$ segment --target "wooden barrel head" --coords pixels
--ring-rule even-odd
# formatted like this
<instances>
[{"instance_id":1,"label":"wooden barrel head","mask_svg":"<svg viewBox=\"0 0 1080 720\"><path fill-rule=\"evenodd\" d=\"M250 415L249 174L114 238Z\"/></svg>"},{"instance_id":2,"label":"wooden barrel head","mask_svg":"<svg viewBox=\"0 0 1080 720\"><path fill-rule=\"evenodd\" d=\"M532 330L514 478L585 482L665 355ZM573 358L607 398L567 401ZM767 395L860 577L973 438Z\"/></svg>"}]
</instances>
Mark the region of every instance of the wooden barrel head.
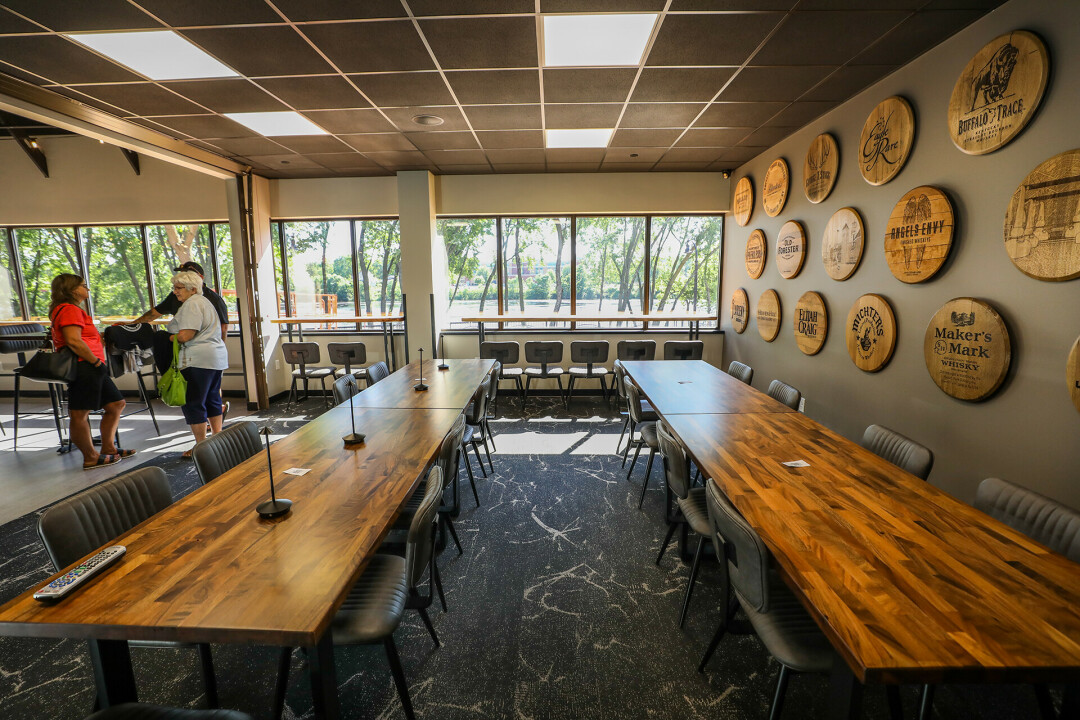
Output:
<instances>
[{"instance_id":1,"label":"wooden barrel head","mask_svg":"<svg viewBox=\"0 0 1080 720\"><path fill-rule=\"evenodd\" d=\"M776 252L776 262L780 275L786 279L790 279L798 275L804 264L806 252L806 237L802 225L797 221L788 221L781 228L777 237Z\"/></svg>"},{"instance_id":2,"label":"wooden barrel head","mask_svg":"<svg viewBox=\"0 0 1080 720\"><path fill-rule=\"evenodd\" d=\"M859 162L860 171L866 181L872 185L882 185L890 181L900 172L907 160L914 142L914 116L911 107L906 100L898 96L892 96L882 101L868 116L860 135Z\"/></svg>"},{"instance_id":3,"label":"wooden barrel head","mask_svg":"<svg viewBox=\"0 0 1080 720\"><path fill-rule=\"evenodd\" d=\"M756 279L760 277L764 269L767 253L767 245L764 232L760 229L755 229L748 238L745 253L745 265L747 273L751 279Z\"/></svg>"},{"instance_id":4,"label":"wooden barrel head","mask_svg":"<svg viewBox=\"0 0 1080 720\"><path fill-rule=\"evenodd\" d=\"M882 296L875 294L866 294L857 299L848 314L845 332L847 349L850 357L858 368L867 372L878 372L889 362L895 348L897 331L895 317L890 305Z\"/></svg>"},{"instance_id":5,"label":"wooden barrel head","mask_svg":"<svg viewBox=\"0 0 1080 720\"><path fill-rule=\"evenodd\" d=\"M748 296L744 288L738 288L733 292L731 302L731 317L733 329L738 333L743 333L747 327L749 316L749 305Z\"/></svg>"},{"instance_id":6,"label":"wooden barrel head","mask_svg":"<svg viewBox=\"0 0 1080 720\"><path fill-rule=\"evenodd\" d=\"M949 301L938 310L928 324L924 339L924 358L931 378L948 395L963 400L975 401L989 397L1004 381L1011 359L1011 343L1004 321L992 306L975 298L961 297Z\"/></svg>"},{"instance_id":7,"label":"wooden barrel head","mask_svg":"<svg viewBox=\"0 0 1080 720\"><path fill-rule=\"evenodd\" d=\"M1080 336L1071 349L1067 363L1067 381L1069 393L1075 407L1080 411Z\"/></svg>"},{"instance_id":8,"label":"wooden barrel head","mask_svg":"<svg viewBox=\"0 0 1080 720\"><path fill-rule=\"evenodd\" d=\"M1020 272L1037 279L1051 281L1062 281L1080 277L1080 148L1062 153L1042 163L1027 176L1014 193L1010 201L1004 223L1005 250Z\"/></svg>"},{"instance_id":9,"label":"wooden barrel head","mask_svg":"<svg viewBox=\"0 0 1080 720\"><path fill-rule=\"evenodd\" d=\"M763 187L762 198L764 210L768 216L775 217L780 214L785 204L790 184L790 173L786 161L782 158L777 158L770 165L766 172Z\"/></svg>"},{"instance_id":10,"label":"wooden barrel head","mask_svg":"<svg viewBox=\"0 0 1080 720\"><path fill-rule=\"evenodd\" d=\"M886 228L884 245L887 263L894 276L905 283L918 283L929 279L938 272L946 260L951 248L954 231L954 214L950 200L944 192L931 186L920 186L906 193L894 207Z\"/></svg>"},{"instance_id":11,"label":"wooden barrel head","mask_svg":"<svg viewBox=\"0 0 1080 720\"><path fill-rule=\"evenodd\" d=\"M951 139L961 151L974 155L990 153L1004 146L1022 131L1034 115L1043 97L1049 74L1049 58L1045 44L1031 32L1019 30L999 36L985 46L971 59L958 78L952 92L948 109L948 122Z\"/></svg>"},{"instance_id":12,"label":"wooden barrel head","mask_svg":"<svg viewBox=\"0 0 1080 720\"><path fill-rule=\"evenodd\" d=\"M753 209L754 196L752 180L745 176L736 183L732 205L732 209L734 218L739 226L746 226L751 216Z\"/></svg>"},{"instance_id":13,"label":"wooden barrel head","mask_svg":"<svg viewBox=\"0 0 1080 720\"><path fill-rule=\"evenodd\" d=\"M804 165L803 183L805 195L810 202L816 204L826 199L831 192L835 184L839 168L839 151L837 143L833 136L824 132L813 140L808 150Z\"/></svg>"},{"instance_id":14,"label":"wooden barrel head","mask_svg":"<svg viewBox=\"0 0 1080 720\"><path fill-rule=\"evenodd\" d=\"M807 355L815 355L821 350L825 342L828 328L827 312L822 296L816 292L808 291L802 295L796 305L793 317L794 332L797 345L801 351Z\"/></svg>"},{"instance_id":15,"label":"wooden barrel head","mask_svg":"<svg viewBox=\"0 0 1080 720\"><path fill-rule=\"evenodd\" d=\"M835 280L842 281L850 277L860 265L864 247L864 230L861 216L854 208L846 207L835 212L827 224L823 235L822 248L822 260L827 274Z\"/></svg>"},{"instance_id":16,"label":"wooden barrel head","mask_svg":"<svg viewBox=\"0 0 1080 720\"><path fill-rule=\"evenodd\" d=\"M772 342L778 335L781 322L781 307L779 297L775 290L770 289L763 292L759 299L756 313L757 327L760 335L766 342Z\"/></svg>"}]
</instances>

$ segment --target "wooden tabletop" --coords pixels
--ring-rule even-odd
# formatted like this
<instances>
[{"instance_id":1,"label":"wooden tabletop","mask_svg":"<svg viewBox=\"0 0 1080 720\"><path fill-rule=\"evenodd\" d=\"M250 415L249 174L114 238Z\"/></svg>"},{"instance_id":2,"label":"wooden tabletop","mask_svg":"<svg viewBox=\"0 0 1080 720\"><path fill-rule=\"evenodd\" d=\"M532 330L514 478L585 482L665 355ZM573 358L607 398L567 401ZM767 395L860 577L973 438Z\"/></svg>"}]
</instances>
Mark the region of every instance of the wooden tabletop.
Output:
<instances>
[{"instance_id":1,"label":"wooden tabletop","mask_svg":"<svg viewBox=\"0 0 1080 720\"><path fill-rule=\"evenodd\" d=\"M356 408L356 427L367 434L367 443L346 449L339 438L350 431L348 409L338 406L271 446L277 495L295 502L289 515L270 521L259 519L254 506L268 498L265 450L115 540L128 548L125 556L87 586L52 607L31 599L34 587L0 608L0 635L110 639L152 639L226 643L247 642L281 646L314 645L437 453L443 439L462 409L399 410ZM283 474L291 466L312 469L300 477Z\"/></svg>"},{"instance_id":2,"label":"wooden tabletop","mask_svg":"<svg viewBox=\"0 0 1080 720\"><path fill-rule=\"evenodd\" d=\"M689 413L792 413L792 409L702 360L621 361L627 372L653 406L661 415Z\"/></svg>"},{"instance_id":3,"label":"wooden tabletop","mask_svg":"<svg viewBox=\"0 0 1080 720\"><path fill-rule=\"evenodd\" d=\"M386 323L404 321L404 315L400 313L395 314L350 316L335 315L331 316L312 316L277 318L271 319L271 323L292 325L309 324L356 323Z\"/></svg>"},{"instance_id":4,"label":"wooden tabletop","mask_svg":"<svg viewBox=\"0 0 1080 720\"><path fill-rule=\"evenodd\" d=\"M490 322L542 322L546 321L581 322L653 321L660 322L703 322L716 320L718 315L712 314L688 313L683 314L675 313L657 313L653 314L633 313L611 313L609 314L538 314L502 315L492 314L463 317L460 321L469 323Z\"/></svg>"},{"instance_id":5,"label":"wooden tabletop","mask_svg":"<svg viewBox=\"0 0 1080 720\"><path fill-rule=\"evenodd\" d=\"M1080 570L1077 565L1005 525L902 470L799 413L771 414L674 414L663 417L708 478L715 478L723 491L759 534L774 556L777 567L862 683L1013 682L1075 682L1080 673ZM810 467L787 468L781 462L804 459Z\"/></svg>"},{"instance_id":6,"label":"wooden tabletop","mask_svg":"<svg viewBox=\"0 0 1080 720\"><path fill-rule=\"evenodd\" d=\"M420 376L420 363L415 361L401 368L376 384L361 391L353 399L354 405L375 408L449 408L461 411L469 402L480 383L484 381L495 361L487 359L449 359L444 361L450 366L448 370L441 371L437 369L438 361L426 358L423 373L425 382L429 389L424 391L414 390Z\"/></svg>"}]
</instances>

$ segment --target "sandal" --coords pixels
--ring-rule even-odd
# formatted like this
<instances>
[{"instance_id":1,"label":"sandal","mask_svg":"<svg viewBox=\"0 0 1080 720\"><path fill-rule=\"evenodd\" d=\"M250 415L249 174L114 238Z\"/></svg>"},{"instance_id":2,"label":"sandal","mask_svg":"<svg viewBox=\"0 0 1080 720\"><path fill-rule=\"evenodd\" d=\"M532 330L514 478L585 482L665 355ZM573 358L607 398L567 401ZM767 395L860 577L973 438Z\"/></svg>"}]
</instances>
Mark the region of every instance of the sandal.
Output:
<instances>
[{"instance_id":1,"label":"sandal","mask_svg":"<svg viewBox=\"0 0 1080 720\"><path fill-rule=\"evenodd\" d=\"M189 450L182 453L181 458L184 459L192 459L193 455L192 454L192 450Z\"/></svg>"},{"instance_id":2,"label":"sandal","mask_svg":"<svg viewBox=\"0 0 1080 720\"><path fill-rule=\"evenodd\" d=\"M99 454L98 460L94 463L88 464L84 463L83 470L91 470L109 465L114 464L120 461L121 457L119 454Z\"/></svg>"},{"instance_id":3,"label":"sandal","mask_svg":"<svg viewBox=\"0 0 1080 720\"><path fill-rule=\"evenodd\" d=\"M117 454L121 460L127 458L134 456L138 451L134 449L119 449Z\"/></svg>"}]
</instances>

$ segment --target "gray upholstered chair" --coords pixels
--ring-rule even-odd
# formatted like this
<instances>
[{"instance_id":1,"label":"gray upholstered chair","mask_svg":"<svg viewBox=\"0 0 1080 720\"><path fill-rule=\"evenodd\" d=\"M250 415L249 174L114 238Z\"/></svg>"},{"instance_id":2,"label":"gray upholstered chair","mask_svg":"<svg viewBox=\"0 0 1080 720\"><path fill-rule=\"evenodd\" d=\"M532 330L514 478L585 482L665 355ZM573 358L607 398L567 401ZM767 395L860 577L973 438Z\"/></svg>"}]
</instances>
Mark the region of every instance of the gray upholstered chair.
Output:
<instances>
[{"instance_id":1,"label":"gray upholstered chair","mask_svg":"<svg viewBox=\"0 0 1080 720\"><path fill-rule=\"evenodd\" d=\"M729 365L727 372L730 376L734 377L749 386L752 382L754 371L752 367L738 361L732 361Z\"/></svg>"},{"instance_id":2,"label":"gray upholstered chair","mask_svg":"<svg viewBox=\"0 0 1080 720\"><path fill-rule=\"evenodd\" d=\"M346 374L336 379L333 384L332 391L335 405L340 405L345 403L352 397L359 393L360 389L356 378L351 374Z\"/></svg>"},{"instance_id":3,"label":"gray upholstered chair","mask_svg":"<svg viewBox=\"0 0 1080 720\"><path fill-rule=\"evenodd\" d=\"M559 389L559 395L566 407L566 401L562 379L562 375L566 372L561 366L563 355L563 344L559 341L527 341L525 345L525 358L528 363L538 364L540 367L528 367L524 368L525 384L525 390L522 403L526 400L531 383L534 379L548 379L553 378L557 380Z\"/></svg>"},{"instance_id":4,"label":"gray upholstered chair","mask_svg":"<svg viewBox=\"0 0 1080 720\"><path fill-rule=\"evenodd\" d=\"M576 382L588 379L599 379L605 403L608 399L608 391L606 379L611 372L604 364L607 360L610 348L608 341L571 341L570 353L572 363L584 363L584 366L578 365L572 365L569 369L569 376L567 392L567 403L571 398Z\"/></svg>"},{"instance_id":5,"label":"gray upholstered chair","mask_svg":"<svg viewBox=\"0 0 1080 720\"><path fill-rule=\"evenodd\" d=\"M202 484L206 484L260 451L263 447L257 424L251 421L234 422L218 433L197 444L191 453Z\"/></svg>"},{"instance_id":6,"label":"gray upholstered chair","mask_svg":"<svg viewBox=\"0 0 1080 720\"><path fill-rule=\"evenodd\" d=\"M664 360L701 360L703 356L703 349L704 345L703 341L697 340L688 340L684 341L668 341L664 343Z\"/></svg>"},{"instance_id":7,"label":"gray upholstered chair","mask_svg":"<svg viewBox=\"0 0 1080 720\"><path fill-rule=\"evenodd\" d=\"M183 709L140 703L127 703L100 710L85 720L252 720L249 715L236 711L219 709L203 710Z\"/></svg>"},{"instance_id":8,"label":"gray upholstered chair","mask_svg":"<svg viewBox=\"0 0 1080 720\"><path fill-rule=\"evenodd\" d=\"M358 379L367 380L367 370L364 366L367 361L366 345L362 342L333 342L327 344L327 350L329 361L335 364L344 366L335 369L335 376L352 375Z\"/></svg>"},{"instance_id":9,"label":"gray upholstered chair","mask_svg":"<svg viewBox=\"0 0 1080 720\"><path fill-rule=\"evenodd\" d=\"M631 475L643 447L647 446L650 450L643 481L642 498L646 489L656 453L659 447L656 434L656 420L646 420L644 413L644 402L641 397L640 390L629 377L625 377L624 384L627 396L627 410L630 423L630 432L626 447L623 454L623 467L626 461L631 445L635 446L634 458L627 472L628 481ZM638 439L634 438L634 432L638 432Z\"/></svg>"},{"instance_id":10,"label":"gray upholstered chair","mask_svg":"<svg viewBox=\"0 0 1080 720\"><path fill-rule=\"evenodd\" d=\"M465 410L466 426L463 438L463 446L468 445L472 446L484 478L487 474L479 450L482 443L493 473L494 470L488 445L486 426L486 419L488 403L488 391L489 381L485 381L476 390L470 404ZM468 460L466 451L466 465L468 468ZM470 468L470 477L472 477Z\"/></svg>"},{"instance_id":11,"label":"gray upholstered chair","mask_svg":"<svg viewBox=\"0 0 1080 720\"><path fill-rule=\"evenodd\" d=\"M513 366L519 362L520 356L520 344L515 341L484 341L480 346L480 358L497 360L501 365L499 380L509 380L515 382L520 395L524 400L524 387L522 382L523 368Z\"/></svg>"},{"instance_id":12,"label":"gray upholstered chair","mask_svg":"<svg viewBox=\"0 0 1080 720\"><path fill-rule=\"evenodd\" d=\"M289 406L296 402L297 381L303 381L305 400L308 396L308 384L310 380L318 379L322 386L324 402L329 407L327 399L329 395L325 380L333 376L334 368L317 366L321 359L321 352L318 344L314 342L283 342L282 351L285 362L292 365Z\"/></svg>"},{"instance_id":13,"label":"gray upholstered chair","mask_svg":"<svg viewBox=\"0 0 1080 720\"><path fill-rule=\"evenodd\" d=\"M442 471L444 490L447 485L453 484L452 502L448 505L443 501L439 508L439 514L441 522L451 535L457 547L460 556L463 551L451 518L458 513L460 508L458 500L458 486L461 448L466 425L464 414L460 414L444 439L436 462ZM479 504L474 480L472 486L474 497Z\"/></svg>"},{"instance_id":14,"label":"gray upholstered chair","mask_svg":"<svg viewBox=\"0 0 1080 720\"><path fill-rule=\"evenodd\" d=\"M161 468L150 466L136 469L90 488L57 503L44 512L38 519L37 531L55 570L59 571L111 542L134 527L172 504L172 494L167 477ZM128 641L131 647L178 648L198 649L208 705L218 707L217 689L209 645L166 641Z\"/></svg>"},{"instance_id":15,"label":"gray upholstered chair","mask_svg":"<svg viewBox=\"0 0 1080 720\"><path fill-rule=\"evenodd\" d=\"M773 380L770 384L768 390L768 395L779 402L794 410L798 410L801 399L801 392L795 388L779 380Z\"/></svg>"},{"instance_id":16,"label":"gray upholstered chair","mask_svg":"<svg viewBox=\"0 0 1080 720\"><path fill-rule=\"evenodd\" d=\"M656 342L653 340L622 340L617 343L616 350L616 356L617 360L650 361L655 359L656 347Z\"/></svg>"},{"instance_id":17,"label":"gray upholstered chair","mask_svg":"<svg viewBox=\"0 0 1080 720\"><path fill-rule=\"evenodd\" d=\"M367 371L368 375L367 378L369 387L374 384L389 376L390 372L385 362L380 361L368 366Z\"/></svg>"},{"instance_id":18,"label":"gray upholstered chair","mask_svg":"<svg viewBox=\"0 0 1080 720\"><path fill-rule=\"evenodd\" d=\"M667 517L669 528L656 560L658 566L676 530L681 528L685 545L688 529L699 534L687 586L678 621L679 628L683 626L698 572L703 545L711 532L707 513L705 488L691 486L688 455L680 443L660 420L655 425L662 457L667 486L677 499L676 511Z\"/></svg>"},{"instance_id":19,"label":"gray upholstered chair","mask_svg":"<svg viewBox=\"0 0 1080 720\"><path fill-rule=\"evenodd\" d=\"M624 419L624 421L615 452L619 453L622 446L622 441L631 423L631 418L626 404L628 400L625 384L627 379L626 369L620 360L616 359L613 364L614 384L620 414ZM655 421L658 417L655 411L647 400L641 399L640 416L646 421Z\"/></svg>"},{"instance_id":20,"label":"gray upholstered chair","mask_svg":"<svg viewBox=\"0 0 1080 720\"><path fill-rule=\"evenodd\" d=\"M874 424L866 428L860 444L865 448L921 479L926 480L934 463L934 455L928 448L888 428Z\"/></svg>"},{"instance_id":21,"label":"gray upholstered chair","mask_svg":"<svg viewBox=\"0 0 1080 720\"><path fill-rule=\"evenodd\" d=\"M491 440L491 445L492 449L496 449L493 434L488 420L493 417L497 417L496 405L498 396L498 386L501 374L501 363L497 360L495 360L487 378L487 413L483 420L487 433Z\"/></svg>"}]
</instances>

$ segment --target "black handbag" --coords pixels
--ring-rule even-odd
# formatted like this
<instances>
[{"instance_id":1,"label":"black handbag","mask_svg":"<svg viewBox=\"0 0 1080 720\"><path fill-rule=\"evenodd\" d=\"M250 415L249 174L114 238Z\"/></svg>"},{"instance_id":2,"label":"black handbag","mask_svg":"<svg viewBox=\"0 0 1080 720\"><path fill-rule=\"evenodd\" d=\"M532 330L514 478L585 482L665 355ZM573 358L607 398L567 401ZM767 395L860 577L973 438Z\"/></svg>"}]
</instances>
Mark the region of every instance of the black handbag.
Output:
<instances>
[{"instance_id":1,"label":"black handbag","mask_svg":"<svg viewBox=\"0 0 1080 720\"><path fill-rule=\"evenodd\" d=\"M77 372L77 356L67 345L57 350L53 349L51 338L51 331L46 331L46 335L43 341L43 345L18 371L21 376L33 380L45 382L61 382L70 383L75 379Z\"/></svg>"}]
</instances>

